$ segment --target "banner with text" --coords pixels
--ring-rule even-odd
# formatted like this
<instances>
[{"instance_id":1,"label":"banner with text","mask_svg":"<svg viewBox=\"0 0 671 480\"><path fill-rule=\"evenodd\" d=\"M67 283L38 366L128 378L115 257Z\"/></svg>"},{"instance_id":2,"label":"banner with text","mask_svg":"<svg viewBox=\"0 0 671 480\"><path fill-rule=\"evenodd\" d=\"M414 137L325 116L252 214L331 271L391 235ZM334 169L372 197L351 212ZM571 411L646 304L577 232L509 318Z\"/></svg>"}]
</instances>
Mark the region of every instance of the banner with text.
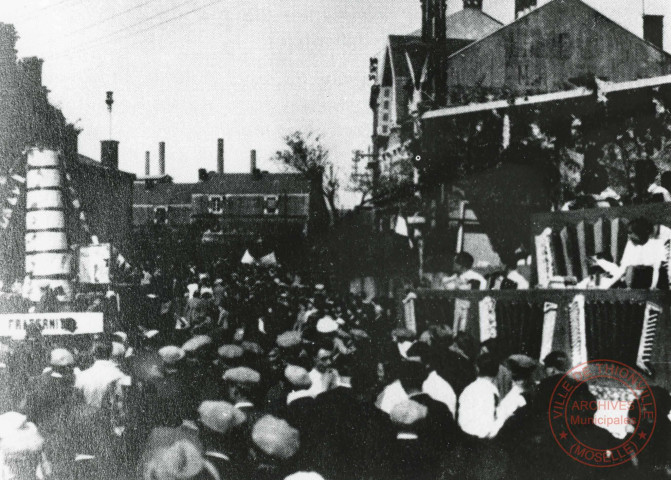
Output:
<instances>
[{"instance_id":1,"label":"banner with text","mask_svg":"<svg viewBox=\"0 0 671 480\"><path fill-rule=\"evenodd\" d=\"M94 334L103 332L103 313L99 312L62 312L56 313L0 314L0 336L19 338L25 337L25 332L27 327L32 324L37 324L41 329L43 335L65 335Z\"/></svg>"}]
</instances>

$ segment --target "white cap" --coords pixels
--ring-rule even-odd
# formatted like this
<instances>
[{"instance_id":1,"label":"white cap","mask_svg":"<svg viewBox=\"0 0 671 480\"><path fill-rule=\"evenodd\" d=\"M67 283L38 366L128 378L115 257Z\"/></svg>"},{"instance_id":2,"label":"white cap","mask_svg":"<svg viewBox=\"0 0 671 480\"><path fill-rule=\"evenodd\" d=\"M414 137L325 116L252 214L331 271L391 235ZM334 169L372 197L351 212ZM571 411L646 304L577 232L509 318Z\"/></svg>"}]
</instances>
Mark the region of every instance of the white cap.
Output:
<instances>
[{"instance_id":1,"label":"white cap","mask_svg":"<svg viewBox=\"0 0 671 480\"><path fill-rule=\"evenodd\" d=\"M331 317L327 315L327 316L321 318L318 322L316 327L318 332L325 334L332 333L338 330L339 326L337 322Z\"/></svg>"}]
</instances>

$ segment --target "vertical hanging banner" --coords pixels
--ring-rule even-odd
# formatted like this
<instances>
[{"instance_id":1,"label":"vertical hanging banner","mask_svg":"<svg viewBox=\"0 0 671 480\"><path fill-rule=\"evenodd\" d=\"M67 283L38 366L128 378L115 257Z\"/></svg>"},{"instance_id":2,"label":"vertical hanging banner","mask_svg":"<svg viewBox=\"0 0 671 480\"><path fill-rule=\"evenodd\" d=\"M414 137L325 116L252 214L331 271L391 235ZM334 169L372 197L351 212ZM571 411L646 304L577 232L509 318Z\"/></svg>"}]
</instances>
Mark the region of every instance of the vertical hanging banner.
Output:
<instances>
[{"instance_id":1,"label":"vertical hanging banner","mask_svg":"<svg viewBox=\"0 0 671 480\"><path fill-rule=\"evenodd\" d=\"M103 244L91 245L80 247L79 254L79 280L81 283L94 284L110 284L111 245L107 243Z\"/></svg>"}]
</instances>

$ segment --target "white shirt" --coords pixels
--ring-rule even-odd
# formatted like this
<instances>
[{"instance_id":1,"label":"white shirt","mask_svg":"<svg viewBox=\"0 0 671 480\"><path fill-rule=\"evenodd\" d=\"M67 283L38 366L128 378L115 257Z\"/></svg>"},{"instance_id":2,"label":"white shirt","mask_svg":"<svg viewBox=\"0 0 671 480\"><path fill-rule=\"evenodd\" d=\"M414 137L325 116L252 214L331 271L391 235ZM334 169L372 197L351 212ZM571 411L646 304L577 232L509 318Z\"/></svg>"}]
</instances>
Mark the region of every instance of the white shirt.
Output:
<instances>
[{"instance_id":1,"label":"white shirt","mask_svg":"<svg viewBox=\"0 0 671 480\"><path fill-rule=\"evenodd\" d=\"M192 284L188 284L187 287L186 287L189 293L188 298L193 298L195 292L198 291L199 287L200 286L196 283L190 283Z\"/></svg>"},{"instance_id":2,"label":"white shirt","mask_svg":"<svg viewBox=\"0 0 671 480\"><path fill-rule=\"evenodd\" d=\"M661 186L654 183L653 182L648 188L647 192L652 194L655 195L661 194L663 196L664 202L671 202L671 195L667 189Z\"/></svg>"},{"instance_id":3,"label":"white shirt","mask_svg":"<svg viewBox=\"0 0 671 480\"><path fill-rule=\"evenodd\" d=\"M123 379L126 384L129 379L118 367L114 362L107 360L97 360L91 367L81 372L76 376L75 387L82 391L87 404L101 409L103 399L110 385Z\"/></svg>"},{"instance_id":4,"label":"white shirt","mask_svg":"<svg viewBox=\"0 0 671 480\"><path fill-rule=\"evenodd\" d=\"M479 289L482 290L486 289L487 285L486 279L480 274L472 270L468 270L459 275L458 280L458 284L459 289L471 289L469 281L476 280L480 285Z\"/></svg>"},{"instance_id":5,"label":"white shirt","mask_svg":"<svg viewBox=\"0 0 671 480\"><path fill-rule=\"evenodd\" d=\"M507 419L513 415L517 409L526 405L526 400L522 394L523 392L519 386L514 384L509 392L501 401L497 409L497 422L503 425Z\"/></svg>"},{"instance_id":6,"label":"white shirt","mask_svg":"<svg viewBox=\"0 0 671 480\"><path fill-rule=\"evenodd\" d=\"M651 238L643 245L636 245L629 241L627 243L620 262L620 277L625 273L628 267L635 266L649 266L653 268L653 275L651 288L656 288L659 276L659 269L666 256L666 252L663 240Z\"/></svg>"},{"instance_id":7,"label":"white shirt","mask_svg":"<svg viewBox=\"0 0 671 480\"><path fill-rule=\"evenodd\" d=\"M435 400L442 402L447 406L454 417L456 413L457 403L457 398L453 389L449 383L439 375L436 371L432 371L424 382L422 388L423 392L429 395Z\"/></svg>"},{"instance_id":8,"label":"white shirt","mask_svg":"<svg viewBox=\"0 0 671 480\"><path fill-rule=\"evenodd\" d=\"M497 405L499 394L497 387L492 383L491 379L480 377L465 388L459 398L458 423L460 427L465 433L481 438L491 438L495 437L501 426L497 420Z\"/></svg>"},{"instance_id":9,"label":"white shirt","mask_svg":"<svg viewBox=\"0 0 671 480\"><path fill-rule=\"evenodd\" d=\"M387 386L379 395L376 401L376 407L389 415L396 405L409 399L408 395L401 384L400 380L396 380Z\"/></svg>"},{"instance_id":10,"label":"white shirt","mask_svg":"<svg viewBox=\"0 0 671 480\"><path fill-rule=\"evenodd\" d=\"M529 289L530 285L527 279L516 270L511 270L507 275L507 279L512 281L516 283L519 290L524 290Z\"/></svg>"}]
</instances>

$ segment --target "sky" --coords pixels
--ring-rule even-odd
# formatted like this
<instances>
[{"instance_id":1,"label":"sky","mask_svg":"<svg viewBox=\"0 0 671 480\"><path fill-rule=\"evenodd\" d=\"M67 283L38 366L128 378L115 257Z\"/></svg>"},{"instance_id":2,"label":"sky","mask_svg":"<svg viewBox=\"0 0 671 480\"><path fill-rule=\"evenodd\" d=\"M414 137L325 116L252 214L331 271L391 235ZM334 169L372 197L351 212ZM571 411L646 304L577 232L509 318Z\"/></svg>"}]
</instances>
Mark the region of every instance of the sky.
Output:
<instances>
[{"instance_id":1,"label":"sky","mask_svg":"<svg viewBox=\"0 0 671 480\"><path fill-rule=\"evenodd\" d=\"M112 137L120 142L120 169L143 175L145 151L151 151L152 173L157 173L158 142L166 141L166 171L177 181L196 181L198 168L216 169L217 138L225 138L225 170L231 172L248 171L250 149L257 149L259 168L275 171L282 169L269 159L283 144L282 137L296 130L320 133L345 186L354 150L368 148L372 127L372 115L368 105L370 86L368 79L369 58L382 53L388 34L406 34L420 27L420 0L229 0L1 0L0 21L15 24L20 38L17 47L20 56L38 56L44 59L43 82L50 91L50 101L61 109L68 120L83 130L79 137L79 152L99 160L101 140L109 138L109 121L104 92L113 91ZM643 1L648 14L665 14L665 45L671 50L671 0L584 0L633 32L641 35ZM484 0L484 11L505 23L512 21L514 0ZM354 202L356 195L341 191L340 200L345 206ZM450 13L461 8L462 0L447 0Z\"/></svg>"}]
</instances>

